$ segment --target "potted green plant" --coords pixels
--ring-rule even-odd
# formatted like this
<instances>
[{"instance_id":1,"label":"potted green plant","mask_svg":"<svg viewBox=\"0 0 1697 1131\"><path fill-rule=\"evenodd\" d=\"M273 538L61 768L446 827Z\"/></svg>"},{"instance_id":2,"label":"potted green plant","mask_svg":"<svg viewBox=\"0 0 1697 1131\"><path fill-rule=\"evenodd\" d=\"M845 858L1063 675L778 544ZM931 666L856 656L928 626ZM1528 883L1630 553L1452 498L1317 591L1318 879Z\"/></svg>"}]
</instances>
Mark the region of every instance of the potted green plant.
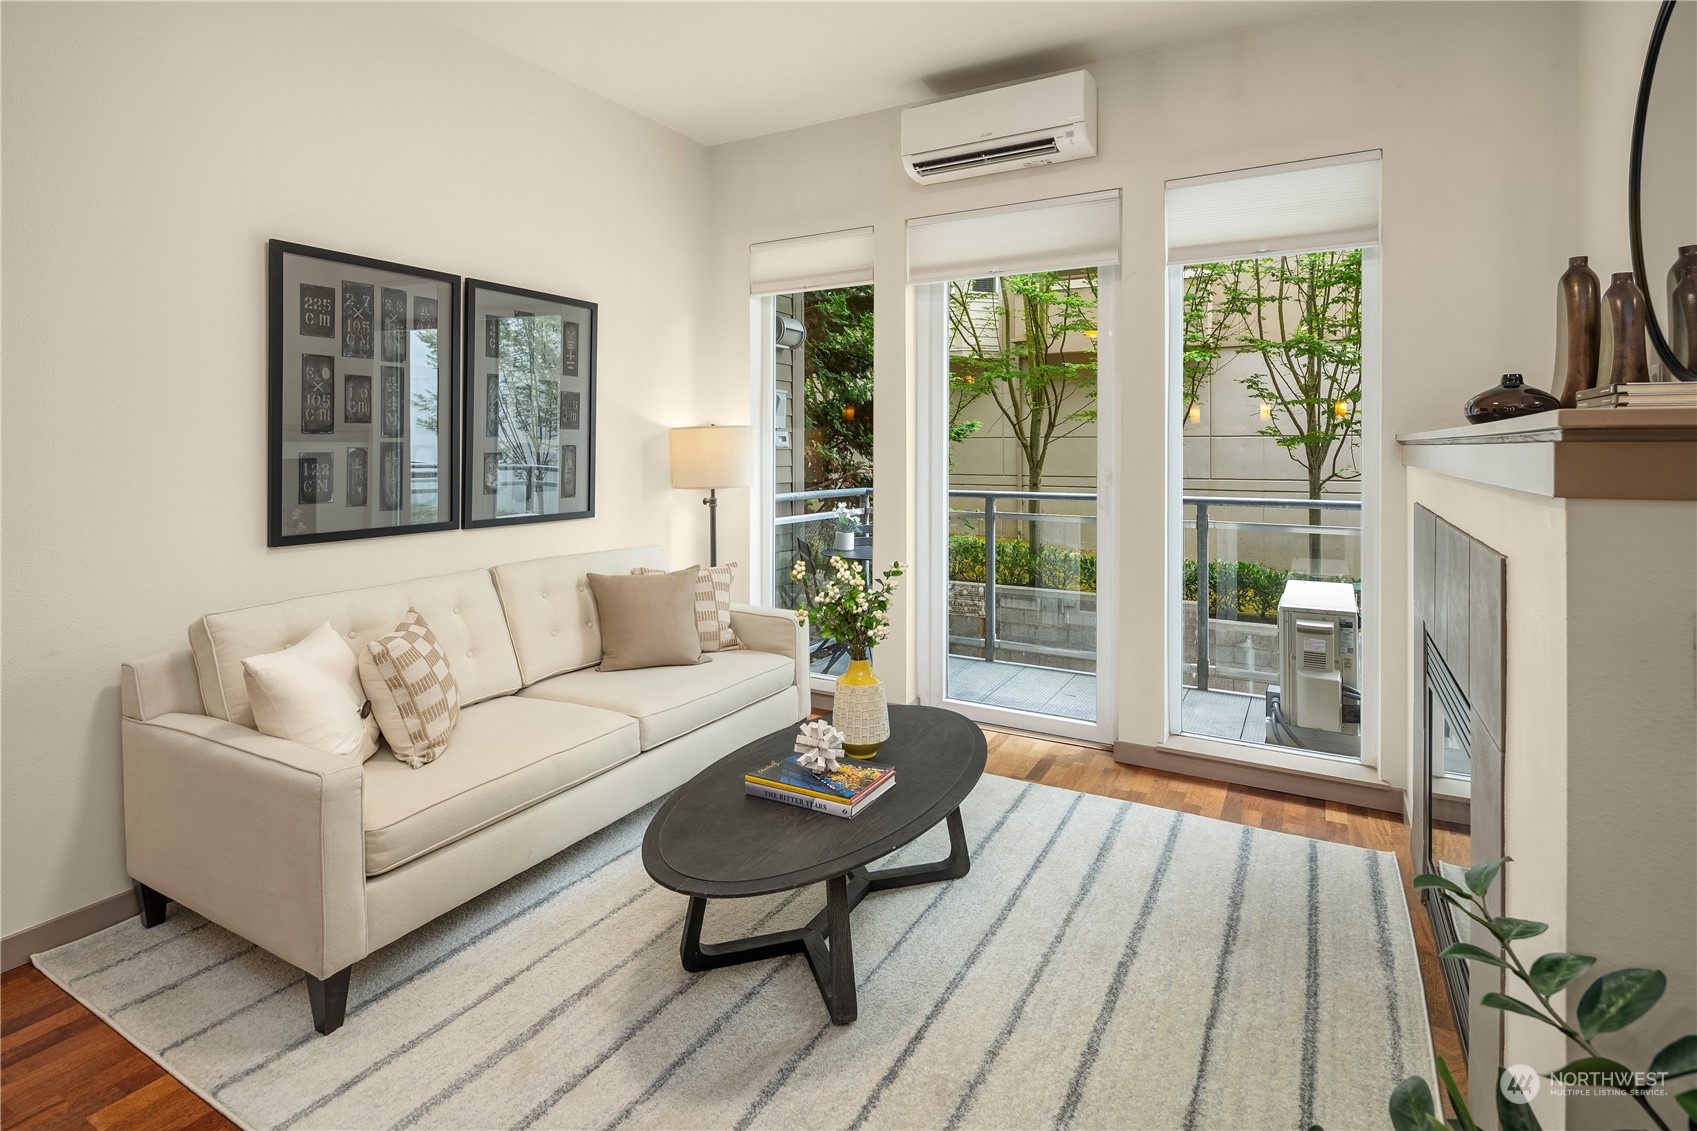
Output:
<instances>
[{"instance_id":1,"label":"potted green plant","mask_svg":"<svg viewBox=\"0 0 1697 1131\"><path fill-rule=\"evenodd\" d=\"M855 539L858 532L858 525L846 503L838 503L835 509L835 548L839 551L852 551L855 547Z\"/></svg>"}]
</instances>

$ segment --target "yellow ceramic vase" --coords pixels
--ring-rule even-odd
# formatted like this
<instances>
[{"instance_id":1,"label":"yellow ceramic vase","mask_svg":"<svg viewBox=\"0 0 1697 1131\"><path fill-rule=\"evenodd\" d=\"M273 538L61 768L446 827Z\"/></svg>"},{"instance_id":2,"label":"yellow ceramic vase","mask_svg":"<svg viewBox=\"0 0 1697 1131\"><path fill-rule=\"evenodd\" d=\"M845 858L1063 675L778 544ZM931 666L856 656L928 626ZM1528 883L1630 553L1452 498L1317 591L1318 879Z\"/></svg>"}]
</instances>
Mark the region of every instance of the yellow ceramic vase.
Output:
<instances>
[{"instance_id":1,"label":"yellow ceramic vase","mask_svg":"<svg viewBox=\"0 0 1697 1131\"><path fill-rule=\"evenodd\" d=\"M873 673L869 659L851 659L848 670L838 678L833 707L833 725L844 733L843 751L850 757L867 758L874 756L890 734L886 696L882 681Z\"/></svg>"}]
</instances>

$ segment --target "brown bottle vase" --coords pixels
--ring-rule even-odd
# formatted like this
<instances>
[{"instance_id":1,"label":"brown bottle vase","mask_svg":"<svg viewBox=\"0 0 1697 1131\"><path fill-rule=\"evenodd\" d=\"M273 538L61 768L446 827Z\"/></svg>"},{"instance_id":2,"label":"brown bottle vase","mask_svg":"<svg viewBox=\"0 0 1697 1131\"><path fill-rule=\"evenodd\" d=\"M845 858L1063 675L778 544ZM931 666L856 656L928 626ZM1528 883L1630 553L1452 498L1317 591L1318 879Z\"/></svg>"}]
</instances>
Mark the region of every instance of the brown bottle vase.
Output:
<instances>
[{"instance_id":1,"label":"brown bottle vase","mask_svg":"<svg viewBox=\"0 0 1697 1131\"><path fill-rule=\"evenodd\" d=\"M1666 337L1671 351L1676 359L1689 371L1697 371L1697 245L1686 245L1679 248L1680 254L1667 275L1668 307Z\"/></svg>"},{"instance_id":2,"label":"brown bottle vase","mask_svg":"<svg viewBox=\"0 0 1697 1131\"><path fill-rule=\"evenodd\" d=\"M1587 256L1574 256L1558 282L1558 315L1556 359L1552 387L1559 390L1560 405L1565 408L1576 407L1576 394L1596 386L1600 347L1600 317L1602 290L1598 276L1589 266Z\"/></svg>"},{"instance_id":3,"label":"brown bottle vase","mask_svg":"<svg viewBox=\"0 0 1697 1131\"><path fill-rule=\"evenodd\" d=\"M1611 284L1603 296L1604 315L1603 320L1602 360L1607 385L1648 382L1646 342L1645 299L1631 272L1613 273Z\"/></svg>"}]
</instances>

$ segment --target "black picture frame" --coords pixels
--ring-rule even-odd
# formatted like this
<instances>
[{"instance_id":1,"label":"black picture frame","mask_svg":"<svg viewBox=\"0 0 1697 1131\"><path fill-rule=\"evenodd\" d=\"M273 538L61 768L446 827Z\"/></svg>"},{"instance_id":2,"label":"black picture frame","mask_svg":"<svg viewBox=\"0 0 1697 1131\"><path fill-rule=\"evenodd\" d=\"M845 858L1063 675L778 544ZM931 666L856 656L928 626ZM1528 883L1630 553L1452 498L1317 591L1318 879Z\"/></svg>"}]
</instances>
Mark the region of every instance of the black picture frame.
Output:
<instances>
[{"instance_id":1,"label":"black picture frame","mask_svg":"<svg viewBox=\"0 0 1697 1131\"><path fill-rule=\"evenodd\" d=\"M460 276L435 270L274 239L267 244L268 328L267 546L278 547L454 529L460 526L461 466ZM429 414L431 386L435 392L434 421Z\"/></svg>"},{"instance_id":2,"label":"black picture frame","mask_svg":"<svg viewBox=\"0 0 1697 1131\"><path fill-rule=\"evenodd\" d=\"M467 529L594 517L598 305L594 302L467 277L464 281L462 435L464 465L480 472L462 478L461 525ZM487 471L493 456L495 476L492 485ZM508 411L522 402L525 412Z\"/></svg>"}]
</instances>

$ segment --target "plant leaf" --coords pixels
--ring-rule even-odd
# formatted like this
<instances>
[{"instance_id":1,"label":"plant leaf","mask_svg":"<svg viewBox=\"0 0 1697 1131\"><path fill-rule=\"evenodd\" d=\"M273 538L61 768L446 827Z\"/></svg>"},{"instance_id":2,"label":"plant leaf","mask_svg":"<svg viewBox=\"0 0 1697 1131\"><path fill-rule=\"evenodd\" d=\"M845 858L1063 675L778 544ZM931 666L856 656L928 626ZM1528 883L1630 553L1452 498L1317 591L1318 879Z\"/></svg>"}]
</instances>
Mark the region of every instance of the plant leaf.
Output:
<instances>
[{"instance_id":1,"label":"plant leaf","mask_svg":"<svg viewBox=\"0 0 1697 1131\"><path fill-rule=\"evenodd\" d=\"M1423 1077L1413 1076L1401 1081L1392 1092L1389 1102L1389 1112L1393 1128L1397 1131L1429 1131L1430 1121L1434 1116L1433 1098L1429 1086Z\"/></svg>"},{"instance_id":2,"label":"plant leaf","mask_svg":"<svg viewBox=\"0 0 1697 1131\"><path fill-rule=\"evenodd\" d=\"M1666 988L1666 977L1661 971L1643 968L1627 968L1605 974L1590 985L1579 1003L1577 1015L1583 1035L1588 1039L1598 1034L1619 1030L1641 1017L1659 1000Z\"/></svg>"},{"instance_id":3,"label":"plant leaf","mask_svg":"<svg viewBox=\"0 0 1697 1131\"><path fill-rule=\"evenodd\" d=\"M1520 1014L1537 1019L1554 1027L1554 1022L1547 1016L1532 1006L1518 999L1494 992L1488 992L1481 997L1480 1004L1487 1007Z\"/></svg>"},{"instance_id":4,"label":"plant leaf","mask_svg":"<svg viewBox=\"0 0 1697 1131\"><path fill-rule=\"evenodd\" d=\"M1466 943L1455 943L1440 952L1440 957L1466 959L1504 968L1509 968L1507 963L1495 955L1477 946Z\"/></svg>"},{"instance_id":5,"label":"plant leaf","mask_svg":"<svg viewBox=\"0 0 1697 1131\"><path fill-rule=\"evenodd\" d=\"M1538 1121L1530 1103L1518 1103L1510 1100L1505 1094L1503 1089L1500 1085L1492 1090L1496 1097L1496 1105L1501 1131L1543 1131Z\"/></svg>"},{"instance_id":6,"label":"plant leaf","mask_svg":"<svg viewBox=\"0 0 1697 1131\"><path fill-rule=\"evenodd\" d=\"M1652 1074L1663 1074L1669 1079L1697 1073L1697 1035L1687 1035L1672 1042L1655 1055L1647 1071Z\"/></svg>"},{"instance_id":7,"label":"plant leaf","mask_svg":"<svg viewBox=\"0 0 1697 1131\"><path fill-rule=\"evenodd\" d=\"M1413 878L1412 885L1416 890L1437 889L1453 893L1466 899L1470 895L1465 889L1451 881L1439 875L1430 873L1420 873Z\"/></svg>"},{"instance_id":8,"label":"plant leaf","mask_svg":"<svg viewBox=\"0 0 1697 1131\"><path fill-rule=\"evenodd\" d=\"M1578 1087L1604 1087L1623 1090L1633 1087L1638 1080L1634 1071L1619 1062L1605 1057L1593 1056L1580 1058L1547 1075L1550 1079ZM1605 1080L1595 1083L1573 1077L1600 1074L1605 1074Z\"/></svg>"},{"instance_id":9,"label":"plant leaf","mask_svg":"<svg viewBox=\"0 0 1697 1131\"><path fill-rule=\"evenodd\" d=\"M1509 917L1495 917L1490 922L1491 930L1505 942L1534 937L1545 932L1549 928L1546 923Z\"/></svg>"},{"instance_id":10,"label":"plant leaf","mask_svg":"<svg viewBox=\"0 0 1697 1131\"><path fill-rule=\"evenodd\" d=\"M1497 860L1475 865L1467 870L1464 877L1468 888L1482 898L1486 896L1502 867L1502 866L1512 858L1504 857Z\"/></svg>"},{"instance_id":11,"label":"plant leaf","mask_svg":"<svg viewBox=\"0 0 1697 1131\"><path fill-rule=\"evenodd\" d=\"M1436 1057L1436 1064L1441 1082L1458 1117L1454 1124L1457 1128L1472 1129L1477 1127L1462 1095L1443 1057Z\"/></svg>"},{"instance_id":12,"label":"plant leaf","mask_svg":"<svg viewBox=\"0 0 1697 1131\"><path fill-rule=\"evenodd\" d=\"M1528 981L1536 991L1546 996L1554 994L1570 983L1596 961L1594 957L1566 952L1553 952L1541 956L1534 961L1529 971Z\"/></svg>"},{"instance_id":13,"label":"plant leaf","mask_svg":"<svg viewBox=\"0 0 1697 1131\"><path fill-rule=\"evenodd\" d=\"M1697 1088L1675 1095L1675 1100L1686 1113L1691 1123L1697 1124Z\"/></svg>"}]
</instances>

